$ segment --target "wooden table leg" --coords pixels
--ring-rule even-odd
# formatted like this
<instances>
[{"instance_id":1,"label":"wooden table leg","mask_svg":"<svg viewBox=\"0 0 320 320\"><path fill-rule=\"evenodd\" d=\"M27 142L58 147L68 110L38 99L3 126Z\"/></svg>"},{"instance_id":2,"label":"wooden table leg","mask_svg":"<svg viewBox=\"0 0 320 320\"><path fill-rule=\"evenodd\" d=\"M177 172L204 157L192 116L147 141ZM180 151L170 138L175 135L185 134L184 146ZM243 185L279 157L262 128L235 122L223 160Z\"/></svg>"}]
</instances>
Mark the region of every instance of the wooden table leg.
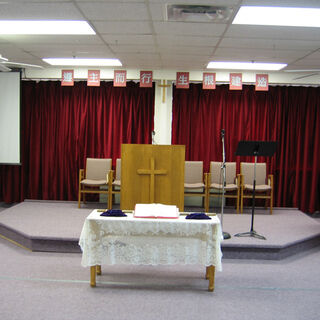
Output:
<instances>
[{"instance_id":1,"label":"wooden table leg","mask_svg":"<svg viewBox=\"0 0 320 320\"><path fill-rule=\"evenodd\" d=\"M96 285L96 266L91 266L90 269L90 285L91 287L95 287Z\"/></svg>"},{"instance_id":2,"label":"wooden table leg","mask_svg":"<svg viewBox=\"0 0 320 320\"><path fill-rule=\"evenodd\" d=\"M208 280L209 278L209 267L206 267L206 271L205 278L206 279Z\"/></svg>"},{"instance_id":3,"label":"wooden table leg","mask_svg":"<svg viewBox=\"0 0 320 320\"><path fill-rule=\"evenodd\" d=\"M214 282L215 278L214 280L215 274L215 266L211 265L212 266L207 267L207 275L209 280L209 284L208 291L212 292L213 290L214 292Z\"/></svg>"},{"instance_id":4,"label":"wooden table leg","mask_svg":"<svg viewBox=\"0 0 320 320\"><path fill-rule=\"evenodd\" d=\"M97 275L101 275L101 265L97 265L96 268L96 273Z\"/></svg>"}]
</instances>

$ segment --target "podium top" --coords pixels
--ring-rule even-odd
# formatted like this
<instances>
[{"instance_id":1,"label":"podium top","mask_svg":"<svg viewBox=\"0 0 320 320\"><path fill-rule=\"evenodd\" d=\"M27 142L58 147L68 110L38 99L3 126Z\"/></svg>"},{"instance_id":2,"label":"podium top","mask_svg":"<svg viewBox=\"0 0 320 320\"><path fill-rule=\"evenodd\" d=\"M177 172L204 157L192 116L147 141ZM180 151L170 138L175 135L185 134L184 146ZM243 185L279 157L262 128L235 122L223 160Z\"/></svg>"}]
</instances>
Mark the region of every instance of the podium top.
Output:
<instances>
[{"instance_id":1,"label":"podium top","mask_svg":"<svg viewBox=\"0 0 320 320\"><path fill-rule=\"evenodd\" d=\"M236 155L241 156L271 156L276 152L277 144L279 143L272 141L239 141L238 146L236 151Z\"/></svg>"}]
</instances>

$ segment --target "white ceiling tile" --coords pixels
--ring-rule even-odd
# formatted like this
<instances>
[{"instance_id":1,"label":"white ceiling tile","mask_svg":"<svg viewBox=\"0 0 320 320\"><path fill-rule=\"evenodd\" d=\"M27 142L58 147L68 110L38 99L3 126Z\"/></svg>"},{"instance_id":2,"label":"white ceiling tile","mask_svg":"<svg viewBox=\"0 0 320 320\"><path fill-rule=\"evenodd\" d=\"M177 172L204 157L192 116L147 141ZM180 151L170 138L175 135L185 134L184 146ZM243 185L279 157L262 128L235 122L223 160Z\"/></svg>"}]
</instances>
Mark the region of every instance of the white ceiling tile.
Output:
<instances>
[{"instance_id":1,"label":"white ceiling tile","mask_svg":"<svg viewBox=\"0 0 320 320\"><path fill-rule=\"evenodd\" d=\"M31 45L29 48L25 48L32 54L43 58L46 57L67 57L65 58L72 57L85 57L92 58L92 57L99 58L114 58L115 56L113 52L105 46L91 46L89 50L87 46L65 46L49 45L44 48L32 47Z\"/></svg>"},{"instance_id":2,"label":"white ceiling tile","mask_svg":"<svg viewBox=\"0 0 320 320\"><path fill-rule=\"evenodd\" d=\"M40 44L44 46L48 44L83 44L88 46L88 49L91 44L103 44L103 42L98 36L78 35L61 35L57 36L37 35L2 35L1 38L11 43L15 43L20 45L23 44L29 45L30 44Z\"/></svg>"},{"instance_id":3,"label":"white ceiling tile","mask_svg":"<svg viewBox=\"0 0 320 320\"><path fill-rule=\"evenodd\" d=\"M160 48L162 45L166 46L170 45L173 46L177 45L178 46L191 46L189 47L207 46L211 47L216 45L218 43L219 39L218 37L212 37L208 36L204 37L200 36L182 36L160 35L156 35L156 40Z\"/></svg>"},{"instance_id":4,"label":"white ceiling tile","mask_svg":"<svg viewBox=\"0 0 320 320\"><path fill-rule=\"evenodd\" d=\"M239 0L203 0L199 1L195 0L150 0L148 1L152 4L153 3L172 4L178 4L191 5L198 4L205 5L224 6L237 5L239 2Z\"/></svg>"},{"instance_id":5,"label":"white ceiling tile","mask_svg":"<svg viewBox=\"0 0 320 320\"><path fill-rule=\"evenodd\" d=\"M110 2L109 1L103 2L97 2L92 1L88 2L81 2L78 4L80 8L85 14L87 19L92 20L96 20L119 21L119 20L126 21L132 21L149 20L148 10L145 4L141 2L137 3L132 3Z\"/></svg>"},{"instance_id":6,"label":"white ceiling tile","mask_svg":"<svg viewBox=\"0 0 320 320\"><path fill-rule=\"evenodd\" d=\"M108 44L113 45L128 45L132 44L141 45L153 45L154 43L154 37L151 35L123 35L103 34L102 37Z\"/></svg>"},{"instance_id":7,"label":"white ceiling tile","mask_svg":"<svg viewBox=\"0 0 320 320\"><path fill-rule=\"evenodd\" d=\"M163 61L177 61L194 63L196 61L199 63L209 62L210 58L210 56L208 55L199 55L195 57L196 56L191 55L187 55L173 54L168 53L166 54L161 54L161 57Z\"/></svg>"},{"instance_id":8,"label":"white ceiling tile","mask_svg":"<svg viewBox=\"0 0 320 320\"><path fill-rule=\"evenodd\" d=\"M196 59L197 57L198 56L203 56L203 55L207 56L211 55L213 51L213 47L198 47L178 46L167 46L165 47L161 47L160 46L159 51L161 54L169 52L170 54L189 55L193 55Z\"/></svg>"},{"instance_id":9,"label":"white ceiling tile","mask_svg":"<svg viewBox=\"0 0 320 320\"><path fill-rule=\"evenodd\" d=\"M204 36L221 36L223 32L224 32L226 28L226 24L204 23L195 23L173 22L154 22L154 28L157 35L182 35L197 36L195 35Z\"/></svg>"},{"instance_id":10,"label":"white ceiling tile","mask_svg":"<svg viewBox=\"0 0 320 320\"><path fill-rule=\"evenodd\" d=\"M138 53L156 53L156 47L154 46L136 45L110 45L110 48L116 53Z\"/></svg>"},{"instance_id":11,"label":"white ceiling tile","mask_svg":"<svg viewBox=\"0 0 320 320\"><path fill-rule=\"evenodd\" d=\"M161 3L158 2L154 3L150 3L149 7L151 15L153 21L165 21L166 19L166 5L165 3Z\"/></svg>"},{"instance_id":12,"label":"white ceiling tile","mask_svg":"<svg viewBox=\"0 0 320 320\"><path fill-rule=\"evenodd\" d=\"M311 40L320 41L320 33L319 28L313 28L291 27L286 27L264 26L258 26L232 25L228 27L228 28L224 36L232 38L241 38L264 39L291 40Z\"/></svg>"},{"instance_id":13,"label":"white ceiling tile","mask_svg":"<svg viewBox=\"0 0 320 320\"><path fill-rule=\"evenodd\" d=\"M320 59L320 49L318 49L318 50L308 55L305 59L310 59L311 61L311 59L315 60ZM320 69L320 64L319 67Z\"/></svg>"},{"instance_id":14,"label":"white ceiling tile","mask_svg":"<svg viewBox=\"0 0 320 320\"><path fill-rule=\"evenodd\" d=\"M263 49L251 49L229 48L218 48L215 52L215 56L223 56L227 59L233 60L238 57L242 57L242 59L247 59L247 61L256 60L262 61L265 58L266 62L270 59L283 59L289 58L287 59L297 58L303 56L309 52L307 51L281 50Z\"/></svg>"},{"instance_id":15,"label":"white ceiling tile","mask_svg":"<svg viewBox=\"0 0 320 320\"><path fill-rule=\"evenodd\" d=\"M320 43L315 41L295 40L289 40L267 39L243 38L230 38L224 37L220 43L220 48L251 48L253 49L258 48L286 50L314 50L319 47Z\"/></svg>"},{"instance_id":16,"label":"white ceiling tile","mask_svg":"<svg viewBox=\"0 0 320 320\"><path fill-rule=\"evenodd\" d=\"M152 32L150 28L150 24L146 21L127 22L113 21L115 22L103 21L93 21L92 24L95 29L101 34L126 34L124 35L131 34L152 34Z\"/></svg>"},{"instance_id":17,"label":"white ceiling tile","mask_svg":"<svg viewBox=\"0 0 320 320\"><path fill-rule=\"evenodd\" d=\"M241 4L241 5L262 6L269 6L290 7L320 7L320 4L318 0L267 0L269 1L261 0L243 0Z\"/></svg>"},{"instance_id":18,"label":"white ceiling tile","mask_svg":"<svg viewBox=\"0 0 320 320\"><path fill-rule=\"evenodd\" d=\"M25 3L28 1L22 2L24 3L10 1L0 3L0 19L7 20L14 19L18 20L19 19L35 19L39 20L50 19L54 20L55 19L60 20L64 19L71 20L83 20L83 16L79 10L70 2L63 2L58 4L55 2L50 2L44 3L40 2L34 3Z\"/></svg>"}]
</instances>

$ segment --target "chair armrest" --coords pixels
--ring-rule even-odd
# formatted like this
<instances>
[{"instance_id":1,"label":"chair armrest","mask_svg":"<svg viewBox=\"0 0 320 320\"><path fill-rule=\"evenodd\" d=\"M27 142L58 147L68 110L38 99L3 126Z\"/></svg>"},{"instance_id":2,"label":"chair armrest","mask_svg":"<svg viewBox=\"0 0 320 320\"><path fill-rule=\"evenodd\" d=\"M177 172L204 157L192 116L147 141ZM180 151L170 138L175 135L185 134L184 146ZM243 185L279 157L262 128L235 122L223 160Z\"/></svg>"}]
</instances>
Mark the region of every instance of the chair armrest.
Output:
<instances>
[{"instance_id":1,"label":"chair armrest","mask_svg":"<svg viewBox=\"0 0 320 320\"><path fill-rule=\"evenodd\" d=\"M274 179L273 178L273 174L269 174L268 177L268 183L273 189L273 183Z\"/></svg>"},{"instance_id":2,"label":"chair armrest","mask_svg":"<svg viewBox=\"0 0 320 320\"><path fill-rule=\"evenodd\" d=\"M206 188L210 188L211 180L211 173L204 173L204 183Z\"/></svg>"},{"instance_id":3,"label":"chair armrest","mask_svg":"<svg viewBox=\"0 0 320 320\"><path fill-rule=\"evenodd\" d=\"M235 181L237 186L240 187L242 186L243 182L243 175L241 174L237 174L235 180L237 181Z\"/></svg>"},{"instance_id":4,"label":"chair armrest","mask_svg":"<svg viewBox=\"0 0 320 320\"><path fill-rule=\"evenodd\" d=\"M110 183L112 184L114 180L114 170L109 170L106 177L107 183L111 182Z\"/></svg>"},{"instance_id":5,"label":"chair armrest","mask_svg":"<svg viewBox=\"0 0 320 320\"><path fill-rule=\"evenodd\" d=\"M205 185L207 181L208 183L208 178L210 177L210 173L204 173L204 178L203 182Z\"/></svg>"}]
</instances>

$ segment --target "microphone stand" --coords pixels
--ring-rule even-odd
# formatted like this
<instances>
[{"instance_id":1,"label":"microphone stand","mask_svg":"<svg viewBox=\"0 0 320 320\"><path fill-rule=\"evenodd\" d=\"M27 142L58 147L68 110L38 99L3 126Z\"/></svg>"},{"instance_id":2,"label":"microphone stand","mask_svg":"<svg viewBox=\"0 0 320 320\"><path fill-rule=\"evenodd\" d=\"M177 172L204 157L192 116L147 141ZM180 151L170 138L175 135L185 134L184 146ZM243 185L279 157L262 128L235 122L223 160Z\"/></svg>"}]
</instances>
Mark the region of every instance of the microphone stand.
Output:
<instances>
[{"instance_id":1,"label":"microphone stand","mask_svg":"<svg viewBox=\"0 0 320 320\"><path fill-rule=\"evenodd\" d=\"M223 230L223 222L224 204L224 199L226 180L226 174L225 155L225 145L224 140L225 130L223 129L221 130L222 146L222 165L221 167L223 180L222 183L222 188L221 207L221 216L220 221L221 219L221 224L222 232ZM223 232L223 234L223 238L226 239L230 239L231 237L231 235L227 232Z\"/></svg>"},{"instance_id":2,"label":"microphone stand","mask_svg":"<svg viewBox=\"0 0 320 320\"><path fill-rule=\"evenodd\" d=\"M155 138L154 140L155 135L155 131L153 131L151 132L152 144L155 145L156 145Z\"/></svg>"}]
</instances>

